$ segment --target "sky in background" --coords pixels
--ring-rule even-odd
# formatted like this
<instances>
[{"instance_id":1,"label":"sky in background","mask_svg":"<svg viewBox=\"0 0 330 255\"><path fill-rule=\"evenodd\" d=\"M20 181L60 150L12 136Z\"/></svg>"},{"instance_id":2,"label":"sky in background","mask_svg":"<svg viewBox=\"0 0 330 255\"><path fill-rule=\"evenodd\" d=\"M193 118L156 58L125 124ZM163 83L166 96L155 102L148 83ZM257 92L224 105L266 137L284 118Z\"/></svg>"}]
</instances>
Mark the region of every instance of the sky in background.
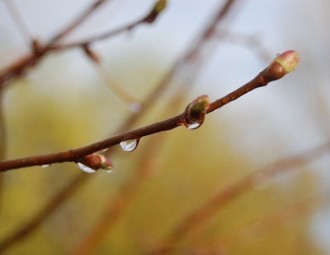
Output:
<instances>
[{"instance_id":1,"label":"sky in background","mask_svg":"<svg viewBox=\"0 0 330 255\"><path fill-rule=\"evenodd\" d=\"M311 0L276 0L238 0L233 12L219 28L219 37L223 32L228 36L220 40L195 81L196 86L189 96L191 99L201 94L210 94L213 100L220 97L248 81L267 65L273 56L288 49L294 49L299 52L301 59L300 67L292 74L266 88L258 90L240 99L240 104L234 103L223 109L222 113L212 115L213 118L218 118L219 122L231 123L231 127L227 134L236 150L249 154L252 161L256 161L261 165L310 149L329 140L330 127L329 83L330 57L329 51L330 35L326 30L330 20L330 2L326 0L315 1ZM138 68L144 71L153 70L152 64L163 70L167 70L179 55L183 52L205 24L221 1L215 0L204 1L196 0L171 0L165 14L151 26L143 25L118 37L95 44L95 51L104 52L102 56L116 78L123 84L134 83L134 78L123 73L129 74ZM60 29L91 1L85 0L15 0L16 4L32 34L42 41L46 41L54 32ZM131 0L119 1L113 0L89 20L66 40L72 41L117 27L142 16L147 12L155 1L149 0ZM0 3L0 19L1 67L13 62L20 56L28 51L25 41L19 35L2 1ZM78 49L62 53L62 60L70 60L66 67L62 78L75 79L76 84L86 85L86 80L93 78L93 72L89 66L81 60L81 53ZM330 234L330 210L326 209L316 216L313 230L317 235L317 240L330 249L328 238ZM330 183L329 173L330 165L330 156L317 162L318 172L324 180L325 186ZM149 87L156 82L156 78L145 77L144 83ZM244 38L254 38L254 47L244 43ZM135 64L138 57L143 57L144 62L139 65ZM117 66L117 59L122 59L125 65ZM255 156L262 154L262 158Z\"/></svg>"}]
</instances>

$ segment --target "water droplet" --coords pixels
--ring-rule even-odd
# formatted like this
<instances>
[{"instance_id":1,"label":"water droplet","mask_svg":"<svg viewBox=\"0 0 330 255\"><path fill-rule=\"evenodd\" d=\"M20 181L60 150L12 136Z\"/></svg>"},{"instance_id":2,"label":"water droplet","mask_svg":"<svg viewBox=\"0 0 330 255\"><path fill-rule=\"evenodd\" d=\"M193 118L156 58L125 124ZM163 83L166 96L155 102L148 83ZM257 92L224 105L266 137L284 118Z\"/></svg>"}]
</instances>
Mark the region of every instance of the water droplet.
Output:
<instances>
[{"instance_id":1,"label":"water droplet","mask_svg":"<svg viewBox=\"0 0 330 255\"><path fill-rule=\"evenodd\" d=\"M189 129L191 130L196 129L200 127L202 123L198 122L193 122L195 123L189 123L188 125L188 122L185 126Z\"/></svg>"},{"instance_id":2,"label":"water droplet","mask_svg":"<svg viewBox=\"0 0 330 255\"><path fill-rule=\"evenodd\" d=\"M46 168L50 166L50 164L45 164L40 166L43 168Z\"/></svg>"},{"instance_id":3,"label":"water droplet","mask_svg":"<svg viewBox=\"0 0 330 255\"><path fill-rule=\"evenodd\" d=\"M191 130L199 128L203 123L205 118L205 115L204 115L200 116L200 117L196 119L192 119L182 118L182 122L181 123L187 128Z\"/></svg>"},{"instance_id":4,"label":"water droplet","mask_svg":"<svg viewBox=\"0 0 330 255\"><path fill-rule=\"evenodd\" d=\"M127 152L131 152L135 150L137 148L139 141L139 139L130 139L132 140L128 140L120 142L120 145L123 150Z\"/></svg>"},{"instance_id":5,"label":"water droplet","mask_svg":"<svg viewBox=\"0 0 330 255\"><path fill-rule=\"evenodd\" d=\"M94 173L97 171L79 162L77 164L79 168L83 171L87 173Z\"/></svg>"}]
</instances>

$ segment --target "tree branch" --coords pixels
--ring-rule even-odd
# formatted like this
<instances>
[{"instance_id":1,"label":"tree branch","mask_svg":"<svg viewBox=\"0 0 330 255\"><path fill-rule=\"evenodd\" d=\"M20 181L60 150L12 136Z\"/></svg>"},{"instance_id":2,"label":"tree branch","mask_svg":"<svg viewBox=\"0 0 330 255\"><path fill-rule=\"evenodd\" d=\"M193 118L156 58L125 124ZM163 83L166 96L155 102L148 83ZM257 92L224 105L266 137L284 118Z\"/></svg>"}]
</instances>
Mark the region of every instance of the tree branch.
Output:
<instances>
[{"instance_id":1,"label":"tree branch","mask_svg":"<svg viewBox=\"0 0 330 255\"><path fill-rule=\"evenodd\" d=\"M275 58L271 64L262 71L253 79L241 87L225 96L209 104L205 102L206 100L205 95L201 100L198 98L189 104L184 112L169 119L130 131L119 134L107 139L79 148L51 154L30 157L0 162L0 171L6 171L18 168L40 165L67 162L75 162L77 163L83 160L83 157L119 144L120 142L133 139L139 139L145 136L173 129L182 125L189 127L190 124L202 123L206 114L216 110L229 103L237 99L247 93L261 86L265 86L270 82L281 78L286 74L292 71L296 66L298 62L298 56L296 52L292 51L286 51Z\"/></svg>"},{"instance_id":2,"label":"tree branch","mask_svg":"<svg viewBox=\"0 0 330 255\"><path fill-rule=\"evenodd\" d=\"M92 42L110 37L126 31L131 29L137 26L142 23L150 23L154 22L158 15L162 12L166 5L166 0L158 0L149 13L138 22L134 21L134 22L111 32L108 32L106 36L104 35L94 38L93 36L90 40L78 42L70 45L62 45L56 44L75 29L102 5L110 0L96 0L93 4L89 6L73 21L62 30L53 36L46 45L43 46L36 40L31 43L34 47L32 52L20 58L16 62L0 71L0 89L4 88L10 81L25 74L28 68L36 65L47 54L53 51L58 51L74 47L81 47Z\"/></svg>"}]
</instances>

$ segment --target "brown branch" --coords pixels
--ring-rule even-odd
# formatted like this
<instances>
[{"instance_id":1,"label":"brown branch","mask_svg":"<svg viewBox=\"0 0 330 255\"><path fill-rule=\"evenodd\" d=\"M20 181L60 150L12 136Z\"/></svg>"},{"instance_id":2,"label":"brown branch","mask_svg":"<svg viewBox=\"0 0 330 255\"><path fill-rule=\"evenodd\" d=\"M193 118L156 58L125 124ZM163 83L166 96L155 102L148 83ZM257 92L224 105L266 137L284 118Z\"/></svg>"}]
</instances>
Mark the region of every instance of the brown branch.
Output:
<instances>
[{"instance_id":1,"label":"brown branch","mask_svg":"<svg viewBox=\"0 0 330 255\"><path fill-rule=\"evenodd\" d=\"M229 203L241 196L254 189L255 185L261 185L268 181L276 175L295 168L301 165L303 165L329 152L330 148L330 142L323 145L296 156L290 157L272 164L272 167L266 167L256 172L229 186L225 189L218 192L213 197L182 220L168 236L163 243L163 246L152 252L150 254L164 255L172 251L179 242L190 233L211 218Z\"/></svg>"},{"instance_id":2,"label":"brown branch","mask_svg":"<svg viewBox=\"0 0 330 255\"><path fill-rule=\"evenodd\" d=\"M158 0L148 13L141 18L138 19L128 24L122 26L113 30L102 33L98 35L91 36L90 38L83 40L71 43L64 44L58 45L53 45L51 49L56 50L60 49L60 50L72 48L76 47L80 47L84 45L88 45L99 41L104 40L117 35L123 32L129 31L138 26L145 23L149 23L149 24L153 23L161 12L165 9L167 0Z\"/></svg>"},{"instance_id":3,"label":"brown branch","mask_svg":"<svg viewBox=\"0 0 330 255\"><path fill-rule=\"evenodd\" d=\"M138 139L152 134L173 129L187 123L190 119L194 120L199 117L204 119L204 115L213 111L237 99L247 93L261 86L265 86L270 82L281 78L286 74L294 69L297 64L298 59L297 54L293 51L288 51L278 56L268 67L267 67L253 79L238 89L219 99L208 105L207 110L204 102L194 101L186 107L188 110L192 107L192 112L186 110L182 113L166 120L130 131L119 134L107 139L79 148L56 153L11 160L0 162L0 171L6 171L18 168L39 165L67 162L78 162L82 160L82 158L88 155L119 144L120 142L132 139Z\"/></svg>"}]
</instances>

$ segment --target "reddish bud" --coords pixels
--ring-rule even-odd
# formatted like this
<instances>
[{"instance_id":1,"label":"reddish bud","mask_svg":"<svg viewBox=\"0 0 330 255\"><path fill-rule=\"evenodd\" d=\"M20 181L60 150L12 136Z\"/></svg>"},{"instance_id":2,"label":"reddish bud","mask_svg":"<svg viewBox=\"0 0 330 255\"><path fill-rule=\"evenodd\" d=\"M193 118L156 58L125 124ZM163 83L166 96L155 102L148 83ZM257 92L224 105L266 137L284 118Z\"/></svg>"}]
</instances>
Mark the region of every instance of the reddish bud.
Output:
<instances>
[{"instance_id":1,"label":"reddish bud","mask_svg":"<svg viewBox=\"0 0 330 255\"><path fill-rule=\"evenodd\" d=\"M299 57L297 52L292 50L290 50L278 55L272 62L264 71L264 75L267 79L267 81L271 81L276 80L281 78L285 75L291 72L295 69L298 64L299 60Z\"/></svg>"},{"instance_id":2,"label":"reddish bud","mask_svg":"<svg viewBox=\"0 0 330 255\"><path fill-rule=\"evenodd\" d=\"M167 4L167 0L158 0L153 7L149 13L144 20L145 22L150 23L154 22L155 20L161 12L165 9Z\"/></svg>"},{"instance_id":3,"label":"reddish bud","mask_svg":"<svg viewBox=\"0 0 330 255\"><path fill-rule=\"evenodd\" d=\"M98 170L100 169L107 170L111 170L113 167L113 165L111 161L103 155L101 154L91 154L84 157L78 161L80 163L87 167L88 167L94 170Z\"/></svg>"}]
</instances>

